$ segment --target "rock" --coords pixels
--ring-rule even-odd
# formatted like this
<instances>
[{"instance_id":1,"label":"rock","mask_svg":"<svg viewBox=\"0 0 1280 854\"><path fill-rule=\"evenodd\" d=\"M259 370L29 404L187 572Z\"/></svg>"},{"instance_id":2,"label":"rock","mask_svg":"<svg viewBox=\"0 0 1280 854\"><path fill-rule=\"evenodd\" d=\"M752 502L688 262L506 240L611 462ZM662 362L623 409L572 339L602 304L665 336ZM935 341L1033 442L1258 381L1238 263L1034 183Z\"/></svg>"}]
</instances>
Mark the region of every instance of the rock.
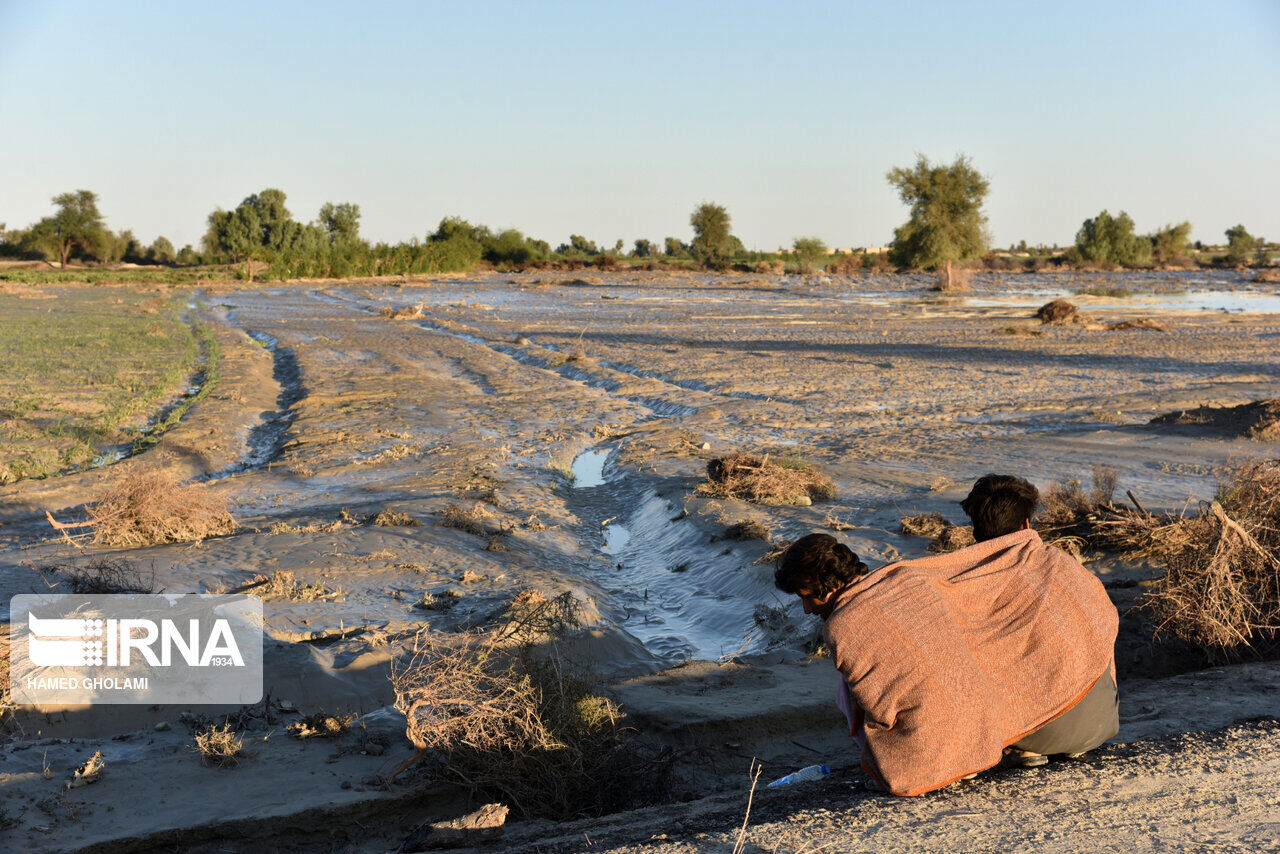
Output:
<instances>
[{"instance_id":1,"label":"rock","mask_svg":"<svg viewBox=\"0 0 1280 854\"><path fill-rule=\"evenodd\" d=\"M701 444L700 449L704 451L708 451L711 449L711 445L708 441Z\"/></svg>"},{"instance_id":2,"label":"rock","mask_svg":"<svg viewBox=\"0 0 1280 854\"><path fill-rule=\"evenodd\" d=\"M501 804L492 803L484 806L474 812L452 820L423 824L413 830L398 850L403 853L475 844L498 838L503 834L509 807Z\"/></svg>"},{"instance_id":3,"label":"rock","mask_svg":"<svg viewBox=\"0 0 1280 854\"><path fill-rule=\"evenodd\" d=\"M154 731L158 732L162 732L169 731L171 727L170 723L166 721L158 721L154 726Z\"/></svg>"}]
</instances>

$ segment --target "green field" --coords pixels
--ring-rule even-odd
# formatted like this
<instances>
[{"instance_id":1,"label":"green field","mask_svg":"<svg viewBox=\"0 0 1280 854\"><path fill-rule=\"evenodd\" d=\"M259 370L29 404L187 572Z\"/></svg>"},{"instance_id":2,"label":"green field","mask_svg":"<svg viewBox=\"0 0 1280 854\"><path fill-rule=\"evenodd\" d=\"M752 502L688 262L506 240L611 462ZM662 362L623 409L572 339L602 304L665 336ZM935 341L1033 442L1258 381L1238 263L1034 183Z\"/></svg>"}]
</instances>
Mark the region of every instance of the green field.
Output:
<instances>
[{"instance_id":1,"label":"green field","mask_svg":"<svg viewBox=\"0 0 1280 854\"><path fill-rule=\"evenodd\" d=\"M206 330L183 320L186 297L125 287L10 288L0 291L0 483L45 476L89 466L108 449L144 445L179 417L191 400L179 401L189 380L202 364L207 374L216 374L217 351ZM180 403L157 424L148 425L172 399ZM201 391L206 394L213 383L206 382Z\"/></svg>"}]
</instances>

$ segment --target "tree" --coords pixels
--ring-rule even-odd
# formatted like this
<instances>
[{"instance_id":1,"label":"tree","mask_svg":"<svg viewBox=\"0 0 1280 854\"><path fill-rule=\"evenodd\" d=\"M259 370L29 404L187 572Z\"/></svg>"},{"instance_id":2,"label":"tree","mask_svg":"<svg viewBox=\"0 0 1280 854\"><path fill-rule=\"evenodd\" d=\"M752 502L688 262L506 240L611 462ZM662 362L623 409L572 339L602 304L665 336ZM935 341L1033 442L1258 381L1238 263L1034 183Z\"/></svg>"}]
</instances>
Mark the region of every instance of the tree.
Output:
<instances>
[{"instance_id":1,"label":"tree","mask_svg":"<svg viewBox=\"0 0 1280 854\"><path fill-rule=\"evenodd\" d=\"M664 254L669 257L678 257L684 255L688 252L689 247L677 238L668 236L664 241Z\"/></svg>"},{"instance_id":2,"label":"tree","mask_svg":"<svg viewBox=\"0 0 1280 854\"><path fill-rule=\"evenodd\" d=\"M646 258L651 257L654 253L654 247L652 242L647 239L636 239L634 242L633 256L639 258Z\"/></svg>"},{"instance_id":3,"label":"tree","mask_svg":"<svg viewBox=\"0 0 1280 854\"><path fill-rule=\"evenodd\" d=\"M793 249L800 267L803 271L812 271L816 262L829 254L828 248L822 240L816 237L796 237L793 242Z\"/></svg>"},{"instance_id":4,"label":"tree","mask_svg":"<svg viewBox=\"0 0 1280 854\"><path fill-rule=\"evenodd\" d=\"M324 203L319 212L319 220L329 239L330 245L350 245L359 242L359 222L361 215L359 205L350 203Z\"/></svg>"},{"instance_id":5,"label":"tree","mask_svg":"<svg viewBox=\"0 0 1280 854\"><path fill-rule=\"evenodd\" d=\"M175 249L171 241L163 236L158 236L148 250L148 255L151 260L163 263L170 263L174 261L176 254Z\"/></svg>"},{"instance_id":6,"label":"tree","mask_svg":"<svg viewBox=\"0 0 1280 854\"><path fill-rule=\"evenodd\" d=\"M98 210L96 194L86 189L56 195L52 200L59 210L53 216L44 218L32 226L31 235L37 245L48 248L60 258L60 267L65 268L73 250L97 256L102 250L107 233L102 216Z\"/></svg>"},{"instance_id":7,"label":"tree","mask_svg":"<svg viewBox=\"0 0 1280 854\"><path fill-rule=\"evenodd\" d=\"M731 229L731 218L725 207L714 203L704 202L693 211L690 221L696 235L688 248L695 260L705 266L718 269L726 266L733 252Z\"/></svg>"},{"instance_id":8,"label":"tree","mask_svg":"<svg viewBox=\"0 0 1280 854\"><path fill-rule=\"evenodd\" d=\"M890 184L897 188L901 199L910 209L909 220L895 230L889 254L890 260L899 266L932 269L958 261L981 256L987 250L986 219L982 206L989 189L989 181L977 171L966 156L960 155L952 165L932 165L926 157L918 155L914 168L893 168L886 176Z\"/></svg>"},{"instance_id":9,"label":"tree","mask_svg":"<svg viewBox=\"0 0 1280 854\"><path fill-rule=\"evenodd\" d=\"M1151 237L1153 260L1159 263L1165 263L1186 255L1189 235L1192 227L1190 221L1185 221L1177 225L1168 225L1156 231Z\"/></svg>"},{"instance_id":10,"label":"tree","mask_svg":"<svg viewBox=\"0 0 1280 854\"><path fill-rule=\"evenodd\" d=\"M1097 217L1085 220L1076 236L1076 244L1070 255L1073 261L1088 261L1098 263L1113 263L1128 266L1140 266L1150 262L1152 254L1152 240L1138 237L1134 232L1134 222L1124 210L1117 216L1113 217L1104 209Z\"/></svg>"},{"instance_id":11,"label":"tree","mask_svg":"<svg viewBox=\"0 0 1280 854\"><path fill-rule=\"evenodd\" d=\"M1260 241L1249 233L1241 223L1226 230L1225 234L1228 240L1226 260L1229 264L1238 265L1246 263L1249 257L1256 249Z\"/></svg>"}]
</instances>

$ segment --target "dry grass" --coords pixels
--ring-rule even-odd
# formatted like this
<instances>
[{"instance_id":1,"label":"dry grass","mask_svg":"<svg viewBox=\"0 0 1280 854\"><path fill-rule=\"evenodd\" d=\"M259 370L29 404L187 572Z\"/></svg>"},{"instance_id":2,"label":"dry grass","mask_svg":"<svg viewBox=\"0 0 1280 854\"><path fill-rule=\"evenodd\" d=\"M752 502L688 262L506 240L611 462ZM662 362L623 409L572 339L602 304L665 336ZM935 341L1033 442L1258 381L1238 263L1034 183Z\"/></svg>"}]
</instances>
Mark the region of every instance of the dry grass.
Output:
<instances>
[{"instance_id":1,"label":"dry grass","mask_svg":"<svg viewBox=\"0 0 1280 854\"><path fill-rule=\"evenodd\" d=\"M835 497L836 491L833 482L809 463L791 458L780 457L770 461L769 453L759 457L742 453L735 454L711 460L707 466L707 480L698 486L697 491L701 494L719 497L730 497L766 505L806 505L818 500L829 500Z\"/></svg>"},{"instance_id":2,"label":"dry grass","mask_svg":"<svg viewBox=\"0 0 1280 854\"><path fill-rule=\"evenodd\" d=\"M1153 419L1148 423L1153 426L1182 425L1193 425L1208 428L1215 432L1230 436L1240 436L1257 441L1280 441L1280 399L1268 399L1227 407L1204 406L1189 410L1182 410L1164 414Z\"/></svg>"},{"instance_id":3,"label":"dry grass","mask_svg":"<svg viewBox=\"0 0 1280 854\"><path fill-rule=\"evenodd\" d=\"M221 767L235 767L244 756L243 742L238 733L232 732L230 722L220 727L212 726L206 730L196 732L194 749L200 753L203 764Z\"/></svg>"},{"instance_id":4,"label":"dry grass","mask_svg":"<svg viewBox=\"0 0 1280 854\"><path fill-rule=\"evenodd\" d=\"M940 554L955 551L975 544L975 540L972 527L968 526L956 526L952 525L942 530L927 547L928 552Z\"/></svg>"},{"instance_id":5,"label":"dry grass","mask_svg":"<svg viewBox=\"0 0 1280 854\"><path fill-rule=\"evenodd\" d=\"M476 536L488 539L508 533L507 529L495 522L496 515L481 502L477 502L470 508L465 510L455 504L451 503L440 512L440 526L459 529Z\"/></svg>"},{"instance_id":6,"label":"dry grass","mask_svg":"<svg viewBox=\"0 0 1280 854\"><path fill-rule=\"evenodd\" d=\"M10 738L21 735L20 730L13 718L17 707L12 697L10 679L10 624L0 624L0 744L6 743Z\"/></svg>"},{"instance_id":7,"label":"dry grass","mask_svg":"<svg viewBox=\"0 0 1280 854\"><path fill-rule=\"evenodd\" d=\"M1081 322L1083 318L1075 305L1064 299L1055 299L1039 308L1033 316L1046 325L1067 325Z\"/></svg>"},{"instance_id":8,"label":"dry grass","mask_svg":"<svg viewBox=\"0 0 1280 854\"><path fill-rule=\"evenodd\" d=\"M291 570L277 569L270 575L258 574L249 584L242 586L240 590L252 589L255 594L265 599L278 599L292 601L316 601L343 595L342 591L328 588L321 583L307 583L298 581Z\"/></svg>"},{"instance_id":9,"label":"dry grass","mask_svg":"<svg viewBox=\"0 0 1280 854\"><path fill-rule=\"evenodd\" d=\"M1106 328L1111 331L1119 331L1135 329L1146 329L1156 331L1165 332L1169 331L1169 326L1150 318L1139 318L1107 324Z\"/></svg>"},{"instance_id":10,"label":"dry grass","mask_svg":"<svg viewBox=\"0 0 1280 854\"><path fill-rule=\"evenodd\" d=\"M421 524L418 520L390 507L385 507L371 519L371 525L382 527L413 527Z\"/></svg>"},{"instance_id":11,"label":"dry grass","mask_svg":"<svg viewBox=\"0 0 1280 854\"><path fill-rule=\"evenodd\" d=\"M154 567L148 574L139 570L133 562L123 558L100 557L92 559L86 565L66 564L52 564L40 567L39 572L47 579L50 575L61 578L74 594L88 594L155 593L155 578Z\"/></svg>"},{"instance_id":12,"label":"dry grass","mask_svg":"<svg viewBox=\"0 0 1280 854\"><path fill-rule=\"evenodd\" d=\"M932 290L940 292L961 292L970 290L972 274L969 270L955 266L949 260L938 272Z\"/></svg>"},{"instance_id":13,"label":"dry grass","mask_svg":"<svg viewBox=\"0 0 1280 854\"><path fill-rule=\"evenodd\" d=\"M640 749L622 723L621 712L613 702L595 692L593 684L560 656L554 639L577 622L577 602L568 594L552 599L528 591L514 600L500 629L452 637L425 632L418 635L412 655L394 662L391 676L397 707L407 718L406 735L418 750L418 760L430 755L437 760L427 772L434 778L462 784L475 797L505 802L524 816L566 817L602 813L655 800L662 792L670 765L669 752L653 753Z\"/></svg>"},{"instance_id":14,"label":"dry grass","mask_svg":"<svg viewBox=\"0 0 1280 854\"><path fill-rule=\"evenodd\" d=\"M200 541L209 537L225 535L234 531L236 524L228 512L226 501L197 485L181 482L173 475L162 470L135 470L87 509L94 544L134 548L163 543Z\"/></svg>"},{"instance_id":15,"label":"dry grass","mask_svg":"<svg viewBox=\"0 0 1280 854\"><path fill-rule=\"evenodd\" d=\"M420 319L425 317L424 306L420 304L417 305L404 307L396 309L385 307L380 310L381 316L388 319L397 320L407 320Z\"/></svg>"},{"instance_id":16,"label":"dry grass","mask_svg":"<svg viewBox=\"0 0 1280 854\"><path fill-rule=\"evenodd\" d=\"M298 738L302 739L313 738L337 738L349 730L357 716L355 712L344 715L332 715L320 712L308 716L289 724L286 729Z\"/></svg>"},{"instance_id":17,"label":"dry grass","mask_svg":"<svg viewBox=\"0 0 1280 854\"><path fill-rule=\"evenodd\" d=\"M1280 459L1244 464L1220 490L1217 499L1202 507L1198 516L1168 526L1158 538L1159 559L1166 571L1149 593L1146 606L1153 615L1157 633L1166 633L1191 642L1223 658L1236 658L1248 649L1256 653L1275 653L1280 636Z\"/></svg>"},{"instance_id":18,"label":"dry grass","mask_svg":"<svg viewBox=\"0 0 1280 854\"><path fill-rule=\"evenodd\" d=\"M935 512L904 517L900 521L900 532L908 536L931 537L936 537L946 529L954 526L942 514Z\"/></svg>"},{"instance_id":19,"label":"dry grass","mask_svg":"<svg viewBox=\"0 0 1280 854\"><path fill-rule=\"evenodd\" d=\"M307 534L314 533L330 533L341 529L344 523L338 519L325 523L314 523L306 525L297 525L281 521L274 522L268 529L269 533L274 534L297 533Z\"/></svg>"},{"instance_id":20,"label":"dry grass","mask_svg":"<svg viewBox=\"0 0 1280 854\"><path fill-rule=\"evenodd\" d=\"M93 755L73 771L72 775L66 782L65 786L67 790L81 787L98 781L105 770L106 765L104 757L100 751L95 751Z\"/></svg>"}]
</instances>

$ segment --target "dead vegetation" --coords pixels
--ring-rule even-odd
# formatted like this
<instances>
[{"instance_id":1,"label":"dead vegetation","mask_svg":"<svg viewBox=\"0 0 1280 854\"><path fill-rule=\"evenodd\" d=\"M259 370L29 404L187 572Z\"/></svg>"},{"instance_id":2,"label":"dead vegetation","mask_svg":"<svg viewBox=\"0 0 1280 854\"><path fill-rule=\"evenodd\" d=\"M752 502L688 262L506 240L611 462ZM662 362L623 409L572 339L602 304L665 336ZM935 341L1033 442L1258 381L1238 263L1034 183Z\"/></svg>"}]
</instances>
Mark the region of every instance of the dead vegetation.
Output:
<instances>
[{"instance_id":1,"label":"dead vegetation","mask_svg":"<svg viewBox=\"0 0 1280 854\"><path fill-rule=\"evenodd\" d=\"M420 319L425 317L424 305L420 304L403 307L396 309L389 307L383 307L380 311L381 316L387 319L396 320L407 320Z\"/></svg>"},{"instance_id":2,"label":"dead vegetation","mask_svg":"<svg viewBox=\"0 0 1280 854\"><path fill-rule=\"evenodd\" d=\"M343 596L343 591L329 588L318 582L312 583L300 582L291 570L277 569L271 575L259 574L250 582L238 588L236 592L251 590L263 599L275 599L291 601L315 601Z\"/></svg>"},{"instance_id":3,"label":"dead vegetation","mask_svg":"<svg viewBox=\"0 0 1280 854\"><path fill-rule=\"evenodd\" d=\"M88 508L88 525L92 530L94 544L133 548L173 542L199 542L207 538L231 534L237 525L228 512L225 500L194 484L184 483L171 473L159 469L135 470Z\"/></svg>"},{"instance_id":4,"label":"dead vegetation","mask_svg":"<svg viewBox=\"0 0 1280 854\"><path fill-rule=\"evenodd\" d=\"M491 540L509 533L509 528L497 522L497 516L482 502L477 501L470 509L464 509L455 504L451 503L441 511L439 524L444 527L459 529L473 535Z\"/></svg>"},{"instance_id":5,"label":"dead vegetation","mask_svg":"<svg viewBox=\"0 0 1280 854\"><path fill-rule=\"evenodd\" d=\"M230 723L226 723L221 726L210 726L207 730L197 731L194 737L195 743L193 748L199 753L204 764L219 767L235 767L244 756L243 741L239 734L232 731Z\"/></svg>"},{"instance_id":6,"label":"dead vegetation","mask_svg":"<svg viewBox=\"0 0 1280 854\"><path fill-rule=\"evenodd\" d=\"M1135 329L1144 329L1163 332L1169 331L1169 326L1150 318L1138 318L1117 322L1107 324L1106 329L1110 331L1121 331Z\"/></svg>"},{"instance_id":7,"label":"dead vegetation","mask_svg":"<svg viewBox=\"0 0 1280 854\"><path fill-rule=\"evenodd\" d=\"M972 526L958 526L953 524L938 512L903 517L900 521L900 532L909 536L928 537L932 539L926 550L931 553L939 554L954 551L975 544Z\"/></svg>"},{"instance_id":8,"label":"dead vegetation","mask_svg":"<svg viewBox=\"0 0 1280 854\"><path fill-rule=\"evenodd\" d=\"M696 488L700 494L726 498L730 497L765 505L807 505L819 500L829 500L835 497L836 491L833 482L809 463L794 458L780 457L771 460L769 454L759 457L743 453L737 453L711 460L707 465L707 480Z\"/></svg>"},{"instance_id":9,"label":"dead vegetation","mask_svg":"<svg viewBox=\"0 0 1280 854\"><path fill-rule=\"evenodd\" d=\"M418 520L390 507L385 507L371 519L371 524L380 527L413 527L421 524Z\"/></svg>"},{"instance_id":10,"label":"dead vegetation","mask_svg":"<svg viewBox=\"0 0 1280 854\"><path fill-rule=\"evenodd\" d=\"M622 714L613 702L597 693L591 681L562 657L556 640L578 624L579 606L570 593L552 599L527 591L514 600L497 629L452 637L426 632L418 634L412 654L393 663L391 679L396 695L396 708L407 716L406 735L418 750L412 761L433 757L426 771L432 779L458 783L477 798L503 801L522 815L561 818L602 813L655 801L663 796L671 761L669 751L644 750L622 723Z\"/></svg>"},{"instance_id":11,"label":"dead vegetation","mask_svg":"<svg viewBox=\"0 0 1280 854\"><path fill-rule=\"evenodd\" d=\"M940 292L961 292L969 290L972 276L971 271L953 265L952 261L947 261L938 271L932 290Z\"/></svg>"},{"instance_id":12,"label":"dead vegetation","mask_svg":"<svg viewBox=\"0 0 1280 854\"><path fill-rule=\"evenodd\" d=\"M1159 560L1166 570L1148 595L1147 607L1154 617L1156 633L1166 633L1194 643L1222 658L1237 658L1247 650L1257 654L1275 653L1280 636L1280 459L1245 464L1236 470L1231 481L1220 488L1217 498L1202 507L1198 515L1169 526L1158 536Z\"/></svg>"},{"instance_id":13,"label":"dead vegetation","mask_svg":"<svg viewBox=\"0 0 1280 854\"><path fill-rule=\"evenodd\" d=\"M77 565L72 563L47 565L40 568L40 573L47 580L50 576L61 579L74 594L102 594L151 593L156 592L154 566L148 574L139 570L135 563L123 558L100 557L90 560L87 564Z\"/></svg>"},{"instance_id":14,"label":"dead vegetation","mask_svg":"<svg viewBox=\"0 0 1280 854\"><path fill-rule=\"evenodd\" d=\"M318 712L288 724L286 729L296 737L300 739L317 738L337 738L347 732L357 717L356 713L351 713L344 715L333 715L322 712Z\"/></svg>"},{"instance_id":15,"label":"dead vegetation","mask_svg":"<svg viewBox=\"0 0 1280 854\"><path fill-rule=\"evenodd\" d=\"M1280 397L1228 407L1201 406L1195 409L1169 413L1156 417L1149 422L1150 426L1191 425L1207 428L1222 435L1242 437L1258 441L1280 441Z\"/></svg>"},{"instance_id":16,"label":"dead vegetation","mask_svg":"<svg viewBox=\"0 0 1280 854\"><path fill-rule=\"evenodd\" d=\"M1044 335L1044 331L1038 327L1023 325L1008 325L995 330L1002 334L1013 336L1019 336L1040 337Z\"/></svg>"},{"instance_id":17,"label":"dead vegetation","mask_svg":"<svg viewBox=\"0 0 1280 854\"><path fill-rule=\"evenodd\" d=\"M1064 299L1055 299L1039 308L1033 317L1045 325L1066 325L1083 322L1083 318L1075 305Z\"/></svg>"}]
</instances>

